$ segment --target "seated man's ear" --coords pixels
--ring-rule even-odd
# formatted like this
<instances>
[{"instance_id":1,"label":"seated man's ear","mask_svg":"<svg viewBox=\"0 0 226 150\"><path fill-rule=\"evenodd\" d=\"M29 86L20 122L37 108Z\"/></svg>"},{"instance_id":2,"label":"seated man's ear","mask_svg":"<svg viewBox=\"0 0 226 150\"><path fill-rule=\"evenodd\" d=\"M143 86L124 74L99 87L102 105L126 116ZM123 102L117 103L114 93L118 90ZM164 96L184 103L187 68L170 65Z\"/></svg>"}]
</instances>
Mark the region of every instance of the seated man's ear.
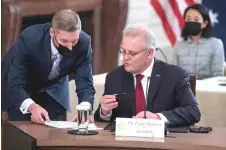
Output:
<instances>
[{"instance_id":1,"label":"seated man's ear","mask_svg":"<svg viewBox=\"0 0 226 150\"><path fill-rule=\"evenodd\" d=\"M149 48L148 51L148 56L152 58L154 55L154 49L153 48Z\"/></svg>"}]
</instances>

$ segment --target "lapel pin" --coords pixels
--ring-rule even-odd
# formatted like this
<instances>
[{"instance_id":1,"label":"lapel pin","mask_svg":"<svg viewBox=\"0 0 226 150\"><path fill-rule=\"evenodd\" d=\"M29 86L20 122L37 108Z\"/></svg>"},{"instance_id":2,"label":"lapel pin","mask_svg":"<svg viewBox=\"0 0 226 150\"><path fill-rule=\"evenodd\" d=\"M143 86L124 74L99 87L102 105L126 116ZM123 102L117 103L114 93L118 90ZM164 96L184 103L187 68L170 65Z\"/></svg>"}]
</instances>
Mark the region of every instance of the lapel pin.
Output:
<instances>
[{"instance_id":1,"label":"lapel pin","mask_svg":"<svg viewBox=\"0 0 226 150\"><path fill-rule=\"evenodd\" d=\"M156 77L160 77L161 76L157 74Z\"/></svg>"}]
</instances>

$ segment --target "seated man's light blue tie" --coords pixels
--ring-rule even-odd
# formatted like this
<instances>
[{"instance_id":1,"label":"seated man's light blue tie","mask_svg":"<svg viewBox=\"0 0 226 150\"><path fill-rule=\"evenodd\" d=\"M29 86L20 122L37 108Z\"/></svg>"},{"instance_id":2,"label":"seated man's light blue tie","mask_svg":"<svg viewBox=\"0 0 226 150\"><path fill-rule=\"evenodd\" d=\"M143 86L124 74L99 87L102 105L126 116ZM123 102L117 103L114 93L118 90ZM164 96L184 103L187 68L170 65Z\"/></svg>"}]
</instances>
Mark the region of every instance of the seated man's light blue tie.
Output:
<instances>
[{"instance_id":1,"label":"seated man's light blue tie","mask_svg":"<svg viewBox=\"0 0 226 150\"><path fill-rule=\"evenodd\" d=\"M59 53L57 54L55 54L52 60L53 64L51 71L48 77L49 80L51 80L55 78L59 75L60 69L59 65L61 61L62 57Z\"/></svg>"}]
</instances>

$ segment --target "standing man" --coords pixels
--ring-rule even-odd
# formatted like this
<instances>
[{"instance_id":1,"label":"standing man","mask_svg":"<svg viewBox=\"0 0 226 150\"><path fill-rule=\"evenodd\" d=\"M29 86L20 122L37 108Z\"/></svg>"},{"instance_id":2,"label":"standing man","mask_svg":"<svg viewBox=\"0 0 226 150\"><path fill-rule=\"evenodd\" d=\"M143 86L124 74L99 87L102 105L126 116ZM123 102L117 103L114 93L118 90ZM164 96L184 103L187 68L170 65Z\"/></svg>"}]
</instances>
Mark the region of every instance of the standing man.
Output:
<instances>
[{"instance_id":1,"label":"standing man","mask_svg":"<svg viewBox=\"0 0 226 150\"><path fill-rule=\"evenodd\" d=\"M7 111L9 120L31 120L36 123L42 124L46 121L53 120L61 120L67 109L70 113L68 75L74 73L77 94L79 101L79 103L87 101L90 105L93 105L95 91L93 85L91 61L92 50L91 47L91 37L81 30L81 22L77 13L71 10L66 9L58 12L53 16L52 23L34 25L24 30L10 49L2 61L2 111Z\"/></svg>"},{"instance_id":2,"label":"standing man","mask_svg":"<svg viewBox=\"0 0 226 150\"><path fill-rule=\"evenodd\" d=\"M194 124L200 120L200 112L195 98L191 90L189 82L189 74L182 69L180 67L168 64L154 58L154 55L156 47L156 41L152 32L147 28L140 26L136 26L134 27L129 27L124 30L122 44L120 51L119 51L123 58L124 65L118 67L106 75L105 88L104 93L100 100L99 108L96 110L94 118L99 121L114 121L116 117L135 118L143 118L160 119L170 124L168 126L181 126ZM126 93L123 95L119 96L120 93Z\"/></svg>"}]
</instances>

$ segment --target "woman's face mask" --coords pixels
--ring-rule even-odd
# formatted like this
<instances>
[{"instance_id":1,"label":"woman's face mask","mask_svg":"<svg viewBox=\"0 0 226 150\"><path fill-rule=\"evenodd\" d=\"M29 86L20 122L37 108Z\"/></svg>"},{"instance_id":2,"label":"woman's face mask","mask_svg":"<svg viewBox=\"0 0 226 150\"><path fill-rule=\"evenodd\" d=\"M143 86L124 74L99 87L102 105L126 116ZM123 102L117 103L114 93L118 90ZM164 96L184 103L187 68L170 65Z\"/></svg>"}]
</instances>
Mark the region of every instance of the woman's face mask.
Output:
<instances>
[{"instance_id":1,"label":"woman's face mask","mask_svg":"<svg viewBox=\"0 0 226 150\"><path fill-rule=\"evenodd\" d=\"M187 21L189 22L185 22L184 30L192 36L194 36L198 35L201 31L202 30L201 27L201 23L197 22Z\"/></svg>"},{"instance_id":2,"label":"woman's face mask","mask_svg":"<svg viewBox=\"0 0 226 150\"><path fill-rule=\"evenodd\" d=\"M185 23L184 30L188 33L189 33L190 36L195 36L199 34L202 30L202 29L206 27L207 23L204 20L202 16L198 11L194 9L191 9L187 11L185 15Z\"/></svg>"}]
</instances>

